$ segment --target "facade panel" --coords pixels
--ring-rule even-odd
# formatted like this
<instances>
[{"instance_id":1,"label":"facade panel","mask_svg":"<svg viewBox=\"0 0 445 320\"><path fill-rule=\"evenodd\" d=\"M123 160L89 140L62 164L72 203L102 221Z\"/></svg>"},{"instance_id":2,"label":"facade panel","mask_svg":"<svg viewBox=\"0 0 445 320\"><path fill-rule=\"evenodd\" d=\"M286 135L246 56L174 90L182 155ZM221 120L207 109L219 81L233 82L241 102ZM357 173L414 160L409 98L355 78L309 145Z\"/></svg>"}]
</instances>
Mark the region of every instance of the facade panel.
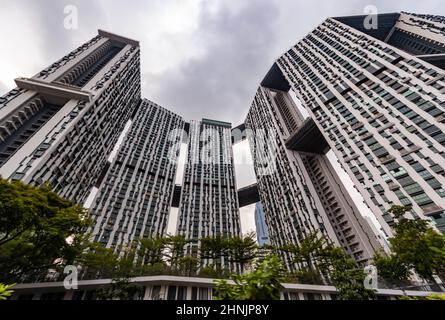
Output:
<instances>
[{"instance_id":1,"label":"facade panel","mask_svg":"<svg viewBox=\"0 0 445 320\"><path fill-rule=\"evenodd\" d=\"M105 37L100 34L30 79L19 79L15 82L20 86L0 98L0 173L3 177L38 185L48 181L57 193L78 203L83 203L105 167L109 155L126 123L140 101L140 73L139 46L135 43L129 44L125 38L116 41L112 35Z\"/></svg>"},{"instance_id":2,"label":"facade panel","mask_svg":"<svg viewBox=\"0 0 445 320\"><path fill-rule=\"evenodd\" d=\"M367 203L376 216L387 235L392 235L391 226L394 219L386 212L392 204L412 205L411 215L415 218L429 219L440 231L445 231L444 198L445 172L443 166L445 155L445 71L423 60L428 52L432 56L438 53L431 46L442 47L445 42L443 19L402 13L385 40L389 43L378 39L340 18L328 19L283 55L277 62L281 70L304 106L314 120L338 158L343 168L347 171ZM400 33L409 34L408 38L396 40ZM428 40L430 47L422 47L424 39Z\"/></svg>"},{"instance_id":3,"label":"facade panel","mask_svg":"<svg viewBox=\"0 0 445 320\"><path fill-rule=\"evenodd\" d=\"M150 101L144 99L139 106L130 128L113 162L100 187L91 209L92 217L95 222L92 232L95 240L103 243L108 247L117 247L139 239L145 237L165 236L173 194L177 164L184 123L181 117L165 109Z\"/></svg>"},{"instance_id":4,"label":"facade panel","mask_svg":"<svg viewBox=\"0 0 445 320\"><path fill-rule=\"evenodd\" d=\"M261 87L258 90L246 120L247 135L250 143L261 202L263 206L270 235L270 240L273 245L281 246L291 243L297 244L310 233L316 232L327 237L334 243L343 247L360 263L366 263L380 247L373 232L356 207L325 155L291 150L286 147L286 141L306 123L288 92ZM286 256L289 268L301 268L290 263L292 257Z\"/></svg>"},{"instance_id":5,"label":"facade panel","mask_svg":"<svg viewBox=\"0 0 445 320\"><path fill-rule=\"evenodd\" d=\"M238 198L234 168L231 135L231 124L207 119L200 121L191 121L189 131L188 156L184 171L177 229L177 233L191 239L216 236L228 237L241 235ZM199 243L196 241L187 248L187 252L196 255L199 250ZM222 264L229 266L228 262L223 259Z\"/></svg>"}]
</instances>

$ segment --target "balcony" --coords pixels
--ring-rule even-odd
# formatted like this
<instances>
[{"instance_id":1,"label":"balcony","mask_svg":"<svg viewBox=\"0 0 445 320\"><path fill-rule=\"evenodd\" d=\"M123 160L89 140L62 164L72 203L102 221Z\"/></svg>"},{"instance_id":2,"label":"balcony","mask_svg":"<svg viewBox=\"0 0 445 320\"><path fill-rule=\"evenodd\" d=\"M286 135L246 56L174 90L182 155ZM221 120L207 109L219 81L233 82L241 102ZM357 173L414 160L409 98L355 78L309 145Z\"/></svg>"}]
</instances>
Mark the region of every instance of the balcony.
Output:
<instances>
[{"instance_id":1,"label":"balcony","mask_svg":"<svg viewBox=\"0 0 445 320\"><path fill-rule=\"evenodd\" d=\"M411 148L400 150L400 154L403 156L404 156L411 153L416 151L422 149L421 147L417 146L412 146Z\"/></svg>"},{"instance_id":2,"label":"balcony","mask_svg":"<svg viewBox=\"0 0 445 320\"><path fill-rule=\"evenodd\" d=\"M431 216L437 214L443 213L444 209L441 207L435 204L432 204L432 205L422 208L423 209L423 213L427 216Z\"/></svg>"}]
</instances>

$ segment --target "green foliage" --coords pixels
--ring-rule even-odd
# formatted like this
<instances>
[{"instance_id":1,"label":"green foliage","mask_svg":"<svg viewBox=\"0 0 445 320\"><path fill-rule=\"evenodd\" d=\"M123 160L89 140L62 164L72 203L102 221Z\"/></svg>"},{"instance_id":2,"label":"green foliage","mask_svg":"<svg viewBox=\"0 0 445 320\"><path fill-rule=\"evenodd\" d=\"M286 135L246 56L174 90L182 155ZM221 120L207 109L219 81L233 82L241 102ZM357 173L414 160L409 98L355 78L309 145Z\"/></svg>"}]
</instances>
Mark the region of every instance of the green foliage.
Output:
<instances>
[{"instance_id":1,"label":"green foliage","mask_svg":"<svg viewBox=\"0 0 445 320\"><path fill-rule=\"evenodd\" d=\"M431 256L433 269L434 273L438 275L441 279L445 280L445 234L439 234L430 228L425 234L425 238L424 238Z\"/></svg>"},{"instance_id":2,"label":"green foliage","mask_svg":"<svg viewBox=\"0 0 445 320\"><path fill-rule=\"evenodd\" d=\"M184 255L185 246L193 240L187 239L182 235L178 235L174 236L170 235L165 238L166 244L166 249L163 253L164 257L173 270L178 269L179 265Z\"/></svg>"},{"instance_id":3,"label":"green foliage","mask_svg":"<svg viewBox=\"0 0 445 320\"><path fill-rule=\"evenodd\" d=\"M13 294L13 290L11 290L15 285L16 284L7 285L0 283L0 301L2 300L6 300Z\"/></svg>"},{"instance_id":4,"label":"green foliage","mask_svg":"<svg viewBox=\"0 0 445 320\"><path fill-rule=\"evenodd\" d=\"M445 236L434 231L428 224L427 220L417 219L409 219L404 216L411 208L403 206L393 206L388 212L394 216L395 220L394 230L396 235L390 239L391 249L399 264L403 264L408 269L414 269L418 275L427 280L434 281L433 275L435 274L443 277L445 272Z\"/></svg>"},{"instance_id":5,"label":"green foliage","mask_svg":"<svg viewBox=\"0 0 445 320\"><path fill-rule=\"evenodd\" d=\"M293 256L294 262L301 266L310 270L316 270L318 265L322 265L326 258L331 247L325 237L319 236L317 232L309 234L301 240L299 244L289 244L281 248L283 251L290 252Z\"/></svg>"},{"instance_id":6,"label":"green foliage","mask_svg":"<svg viewBox=\"0 0 445 320\"><path fill-rule=\"evenodd\" d=\"M364 281L366 276L363 269L358 268L355 261L341 248L332 248L330 254L330 259L331 267L330 278L339 293L340 299L345 300L364 300L375 299L375 291L364 288Z\"/></svg>"},{"instance_id":7,"label":"green foliage","mask_svg":"<svg viewBox=\"0 0 445 320\"><path fill-rule=\"evenodd\" d=\"M195 257L189 256L185 256L180 258L177 260L177 266L176 268L179 274L185 276L190 276L188 277L194 276L196 275L199 267L199 259Z\"/></svg>"},{"instance_id":8,"label":"green foliage","mask_svg":"<svg viewBox=\"0 0 445 320\"><path fill-rule=\"evenodd\" d=\"M398 256L393 254L389 256L381 253L377 252L373 259L374 264L378 270L378 274L388 283L394 284L400 286L406 284L409 279L411 275L411 271L409 269Z\"/></svg>"},{"instance_id":9,"label":"green foliage","mask_svg":"<svg viewBox=\"0 0 445 320\"><path fill-rule=\"evenodd\" d=\"M364 288L364 280L366 276L363 269L357 266L355 260L350 257L342 248L335 247L325 238L315 233L311 233L301 240L299 244L289 244L280 248L280 250L292 254L293 260L299 267L298 271L292 273L288 276L288 280L299 283L316 284L322 284L331 283L336 287L340 295L340 299L349 300L373 299L375 295L374 291Z\"/></svg>"},{"instance_id":10,"label":"green foliage","mask_svg":"<svg viewBox=\"0 0 445 320\"><path fill-rule=\"evenodd\" d=\"M145 264L154 264L163 262L163 253L167 246L167 242L165 238L161 237L148 237L139 240L140 246L139 250L138 255L140 259L140 263Z\"/></svg>"},{"instance_id":11,"label":"green foliage","mask_svg":"<svg viewBox=\"0 0 445 320\"><path fill-rule=\"evenodd\" d=\"M215 236L211 237L206 237L200 238L200 258L202 262L208 259L216 262L220 261L221 257L225 257L228 256L228 252L229 248L228 244L228 240L222 236Z\"/></svg>"},{"instance_id":12,"label":"green foliage","mask_svg":"<svg viewBox=\"0 0 445 320\"><path fill-rule=\"evenodd\" d=\"M228 269L222 268L217 265L211 264L209 265L203 266L199 271L198 275L199 277L212 278L220 279L221 278L230 278L231 275Z\"/></svg>"},{"instance_id":13,"label":"green foliage","mask_svg":"<svg viewBox=\"0 0 445 320\"><path fill-rule=\"evenodd\" d=\"M255 238L255 233L250 233L243 237L236 236L227 240L227 244L231 263L232 262L239 263L241 268L241 273L243 273L245 265L253 261L257 256L257 251L258 247Z\"/></svg>"},{"instance_id":14,"label":"green foliage","mask_svg":"<svg viewBox=\"0 0 445 320\"><path fill-rule=\"evenodd\" d=\"M83 267L87 269L90 275L95 275L100 276L104 278L113 277L118 267L119 259L112 249L106 248L100 243L96 243L86 252L85 252L79 260L79 262Z\"/></svg>"},{"instance_id":15,"label":"green foliage","mask_svg":"<svg viewBox=\"0 0 445 320\"><path fill-rule=\"evenodd\" d=\"M66 264L72 264L88 245L88 235L85 235L85 229L91 222L87 217L86 210L63 198L54 193L47 185L38 188L18 182L10 182L0 178L0 281L15 281L20 279L24 276L36 275L51 268L57 269Z\"/></svg>"},{"instance_id":16,"label":"green foliage","mask_svg":"<svg viewBox=\"0 0 445 320\"><path fill-rule=\"evenodd\" d=\"M308 268L303 268L299 270L289 274L286 281L290 282L304 284L320 284L320 285L324 284L323 279L319 271Z\"/></svg>"},{"instance_id":17,"label":"green foliage","mask_svg":"<svg viewBox=\"0 0 445 320\"><path fill-rule=\"evenodd\" d=\"M401 296L396 299L398 300L410 300L410 301L414 300L418 300L418 298L417 297L407 296Z\"/></svg>"},{"instance_id":18,"label":"green foliage","mask_svg":"<svg viewBox=\"0 0 445 320\"><path fill-rule=\"evenodd\" d=\"M170 266L169 266L164 262L159 262L152 264L143 266L142 269L141 275L171 275L172 273Z\"/></svg>"},{"instance_id":19,"label":"green foliage","mask_svg":"<svg viewBox=\"0 0 445 320\"><path fill-rule=\"evenodd\" d=\"M142 263L142 258L138 255L141 251L136 249L136 245L132 245L122 248L116 252L111 248L105 248L101 243L94 243L89 250L82 255L82 259L78 261L86 271L84 274L84 278L92 279L97 278L127 278L145 275L163 275L176 274L175 272L167 262L161 259L151 260L151 263Z\"/></svg>"},{"instance_id":20,"label":"green foliage","mask_svg":"<svg viewBox=\"0 0 445 320\"><path fill-rule=\"evenodd\" d=\"M143 294L144 286L134 283L132 283L129 279L125 278L116 278L118 279L113 279L111 285L103 287L97 290L96 295L97 300L133 300L136 295L140 296Z\"/></svg>"},{"instance_id":21,"label":"green foliage","mask_svg":"<svg viewBox=\"0 0 445 320\"><path fill-rule=\"evenodd\" d=\"M445 294L433 294L431 295L426 297L425 299L428 300L443 300L441 301L445 300Z\"/></svg>"},{"instance_id":22,"label":"green foliage","mask_svg":"<svg viewBox=\"0 0 445 320\"><path fill-rule=\"evenodd\" d=\"M280 294L283 288L281 284L285 279L285 271L281 261L276 255L263 260L262 262L257 265L256 270L250 273L238 275L234 273L233 277L234 285L230 284L225 280L216 280L216 288L217 295L215 299L220 300L280 300Z\"/></svg>"},{"instance_id":23,"label":"green foliage","mask_svg":"<svg viewBox=\"0 0 445 320\"><path fill-rule=\"evenodd\" d=\"M445 300L445 294L433 294L425 297L421 297L403 296L399 297L398 300L441 300L441 301Z\"/></svg>"}]
</instances>

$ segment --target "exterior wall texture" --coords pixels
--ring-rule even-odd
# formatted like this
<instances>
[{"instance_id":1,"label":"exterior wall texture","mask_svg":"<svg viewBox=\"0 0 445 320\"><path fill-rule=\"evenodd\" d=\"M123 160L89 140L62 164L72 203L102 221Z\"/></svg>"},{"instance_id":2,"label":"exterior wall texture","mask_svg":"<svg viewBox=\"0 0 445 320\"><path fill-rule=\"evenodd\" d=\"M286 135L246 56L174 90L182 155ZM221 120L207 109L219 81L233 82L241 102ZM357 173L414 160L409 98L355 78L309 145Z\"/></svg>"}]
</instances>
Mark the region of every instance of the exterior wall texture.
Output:
<instances>
[{"instance_id":1,"label":"exterior wall texture","mask_svg":"<svg viewBox=\"0 0 445 320\"><path fill-rule=\"evenodd\" d=\"M181 117L147 100L143 100L138 108L131 127L124 140L100 187L91 209L92 217L95 222L93 230L94 240L104 243L108 247L117 247L144 237L165 236L173 194L177 163L184 122Z\"/></svg>"},{"instance_id":2,"label":"exterior wall texture","mask_svg":"<svg viewBox=\"0 0 445 320\"><path fill-rule=\"evenodd\" d=\"M231 124L204 119L200 121L192 121L190 124L187 162L185 166L179 210L179 215L177 227L177 234L184 235L189 239L195 239L203 237L216 236L228 237L241 235L238 198L233 161L233 154L231 138ZM188 253L197 254L200 245L197 241L187 248ZM228 262L222 261L223 264Z\"/></svg>"},{"instance_id":3,"label":"exterior wall texture","mask_svg":"<svg viewBox=\"0 0 445 320\"><path fill-rule=\"evenodd\" d=\"M430 16L421 16L402 13L397 19L385 39L388 43L358 30L358 26L345 24L350 20L342 18L332 18L325 21L276 61L279 67L299 99L312 117L341 163L376 216L387 235L392 235L391 226L394 219L386 212L392 204L412 205L411 215L416 218L429 219L440 231L445 231L445 193L444 189L445 181L444 161L445 155L445 71L423 60L426 53L435 54L445 45L444 21ZM430 45L417 42L425 38ZM403 39L393 39L402 33ZM402 50L389 43L399 46Z\"/></svg>"},{"instance_id":4,"label":"exterior wall texture","mask_svg":"<svg viewBox=\"0 0 445 320\"><path fill-rule=\"evenodd\" d=\"M350 198L340 180L331 167L325 155L298 152L286 148L285 142L305 121L287 92L260 87L248 114L246 121L247 134L251 148L261 201L263 205L270 236L271 243L280 246L289 243L297 244L310 233L318 232L337 244L343 246L359 263L366 263L380 247L374 234L365 220L360 214ZM301 268L290 263L291 257L287 256L288 268Z\"/></svg>"},{"instance_id":5,"label":"exterior wall texture","mask_svg":"<svg viewBox=\"0 0 445 320\"><path fill-rule=\"evenodd\" d=\"M120 134L140 100L140 73L139 46L117 41L99 35L35 76L30 81L38 87L46 86L54 90L78 92L90 97L89 101L79 101L67 95L53 95L43 91L18 88L11 91L0 99L0 173L3 177L38 185L48 181L57 193L79 203L83 203L105 167L108 157Z\"/></svg>"}]
</instances>

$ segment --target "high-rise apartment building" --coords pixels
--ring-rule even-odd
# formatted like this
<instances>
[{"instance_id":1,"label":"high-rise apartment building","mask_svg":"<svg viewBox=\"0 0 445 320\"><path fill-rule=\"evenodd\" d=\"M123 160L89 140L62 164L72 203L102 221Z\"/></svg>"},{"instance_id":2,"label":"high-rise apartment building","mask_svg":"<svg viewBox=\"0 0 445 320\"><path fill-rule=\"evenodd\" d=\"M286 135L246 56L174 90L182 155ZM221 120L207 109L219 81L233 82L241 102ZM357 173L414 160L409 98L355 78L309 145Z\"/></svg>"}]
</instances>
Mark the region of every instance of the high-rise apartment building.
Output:
<instances>
[{"instance_id":1,"label":"high-rise apartment building","mask_svg":"<svg viewBox=\"0 0 445 320\"><path fill-rule=\"evenodd\" d=\"M393 220L386 211L393 204L412 205L412 217L430 219L440 230L445 231L445 174L443 162L445 155L445 73L445 52L444 21L442 17L402 13L377 15L377 28L365 22L365 16L329 18L278 59L261 83L243 126L247 127L258 181L258 189L273 244L297 243L310 232L319 232L345 248L359 263L365 263L380 246L326 157L326 151L332 149L388 235ZM187 126L188 158L179 199L178 233L190 238L240 235L239 202L233 164L231 127L229 123L205 119L187 124L178 116L148 101L141 101L139 47L137 41L99 30L99 35L31 78L16 78L17 88L0 98L0 173L3 177L37 185L48 181L57 193L82 204L94 186L100 187L92 209L95 222L94 237L110 246L119 245L145 235L160 235L164 233L175 187L173 182L177 164L165 162L171 132ZM126 122L131 119L133 124L116 158L110 166L107 160ZM304 119L289 93L291 88L311 118ZM200 244L194 243L187 250L196 253Z\"/></svg>"},{"instance_id":2,"label":"high-rise apartment building","mask_svg":"<svg viewBox=\"0 0 445 320\"><path fill-rule=\"evenodd\" d=\"M183 177L182 190L179 207L179 215L177 225L177 233L185 236L189 239L195 239L212 236L219 236L228 237L241 235L238 197L234 170L231 129L230 123L206 119L190 122L188 142L188 154ZM199 242L195 241L187 249L190 254L197 254L199 249ZM220 262L227 265L227 261Z\"/></svg>"},{"instance_id":3,"label":"high-rise apartment building","mask_svg":"<svg viewBox=\"0 0 445 320\"><path fill-rule=\"evenodd\" d=\"M327 148L326 144L319 143L320 136L309 135L310 142L302 148L294 148L306 136L306 132L311 125L310 121L304 119L285 87L281 90L268 88L269 83L264 83L258 90L248 114L245 124L251 149L261 202L263 206L272 244L282 246L291 243L297 244L310 233L317 232L344 248L360 263L365 264L380 247L376 237L360 213L323 152ZM305 267L293 265L290 254L284 254L290 269Z\"/></svg>"},{"instance_id":4,"label":"high-rise apartment building","mask_svg":"<svg viewBox=\"0 0 445 320\"><path fill-rule=\"evenodd\" d=\"M48 181L56 192L79 203L85 200L106 166L108 157L126 123L130 118L140 100L140 67L138 42L103 31L99 31L99 35L94 38L31 78L16 78L17 88L0 98L0 173L2 177L38 185Z\"/></svg>"},{"instance_id":5,"label":"high-rise apartment building","mask_svg":"<svg viewBox=\"0 0 445 320\"><path fill-rule=\"evenodd\" d=\"M122 143L117 154L104 178L91 208L91 215L95 223L92 232L95 241L102 242L108 247L116 248L144 237L164 236L166 232L173 194L177 163L183 132L184 122L181 117L165 109L150 101L144 99L138 107L130 129Z\"/></svg>"},{"instance_id":6,"label":"high-rise apartment building","mask_svg":"<svg viewBox=\"0 0 445 320\"><path fill-rule=\"evenodd\" d=\"M445 57L445 18L435 16L397 13L377 15L377 25L373 26L369 17L362 16L329 18L279 58L264 81L272 87L291 87L314 122L306 132L307 139L301 138L295 148L301 148L315 134L322 136L317 143L326 144L333 150L342 166L348 173L366 202L379 221L387 235L392 235L391 226L394 218L386 212L394 203L412 206L411 217L427 219L441 231L445 232L445 161Z\"/></svg>"},{"instance_id":7,"label":"high-rise apartment building","mask_svg":"<svg viewBox=\"0 0 445 320\"><path fill-rule=\"evenodd\" d=\"M239 207L257 202L255 217L260 245L267 237L272 245L298 244L308 234L317 232L344 248L360 264L367 264L376 250L386 247L386 237L381 237L360 213L326 155L331 148L387 234L391 236L393 219L386 211L393 204L411 205L411 217L430 220L440 231L445 232L445 71L445 17L403 13L372 16L360 16L329 18L277 60L258 88L244 124L232 129L230 123L206 119L185 123L181 117L148 100L141 99L139 45L136 41L100 30L98 35L33 77L16 79L17 87L0 98L0 176L37 185L48 181L58 194L82 204L94 186L99 188L91 207L93 240L116 249L140 238L165 235L171 206L179 206L177 233L194 240L186 249L188 254L197 255L201 246L197 238L216 236L228 237L241 235ZM208 298L211 290L209 282L183 278L155 279L137 278L146 288L145 298L157 299ZM252 151L257 184L237 190L233 159L232 144L247 137ZM112 280L82 282L82 290L62 293L61 284L17 285L24 295L46 299L57 297L92 297L92 288ZM325 297L336 294L334 288L291 284L283 294L283 299ZM182 186L174 186L181 141L188 141L188 152ZM111 164L107 161L129 119L132 124ZM310 115L305 119L290 94L291 88ZM283 254L289 269L294 270L305 266L293 264L290 254ZM233 270L239 268L224 256L218 263ZM246 127L248 132L231 132Z\"/></svg>"},{"instance_id":8,"label":"high-rise apartment building","mask_svg":"<svg viewBox=\"0 0 445 320\"><path fill-rule=\"evenodd\" d=\"M259 246L262 246L270 244L269 235L268 229L265 220L264 212L260 201L255 204L255 212L254 212L256 231L257 241Z\"/></svg>"}]
</instances>

